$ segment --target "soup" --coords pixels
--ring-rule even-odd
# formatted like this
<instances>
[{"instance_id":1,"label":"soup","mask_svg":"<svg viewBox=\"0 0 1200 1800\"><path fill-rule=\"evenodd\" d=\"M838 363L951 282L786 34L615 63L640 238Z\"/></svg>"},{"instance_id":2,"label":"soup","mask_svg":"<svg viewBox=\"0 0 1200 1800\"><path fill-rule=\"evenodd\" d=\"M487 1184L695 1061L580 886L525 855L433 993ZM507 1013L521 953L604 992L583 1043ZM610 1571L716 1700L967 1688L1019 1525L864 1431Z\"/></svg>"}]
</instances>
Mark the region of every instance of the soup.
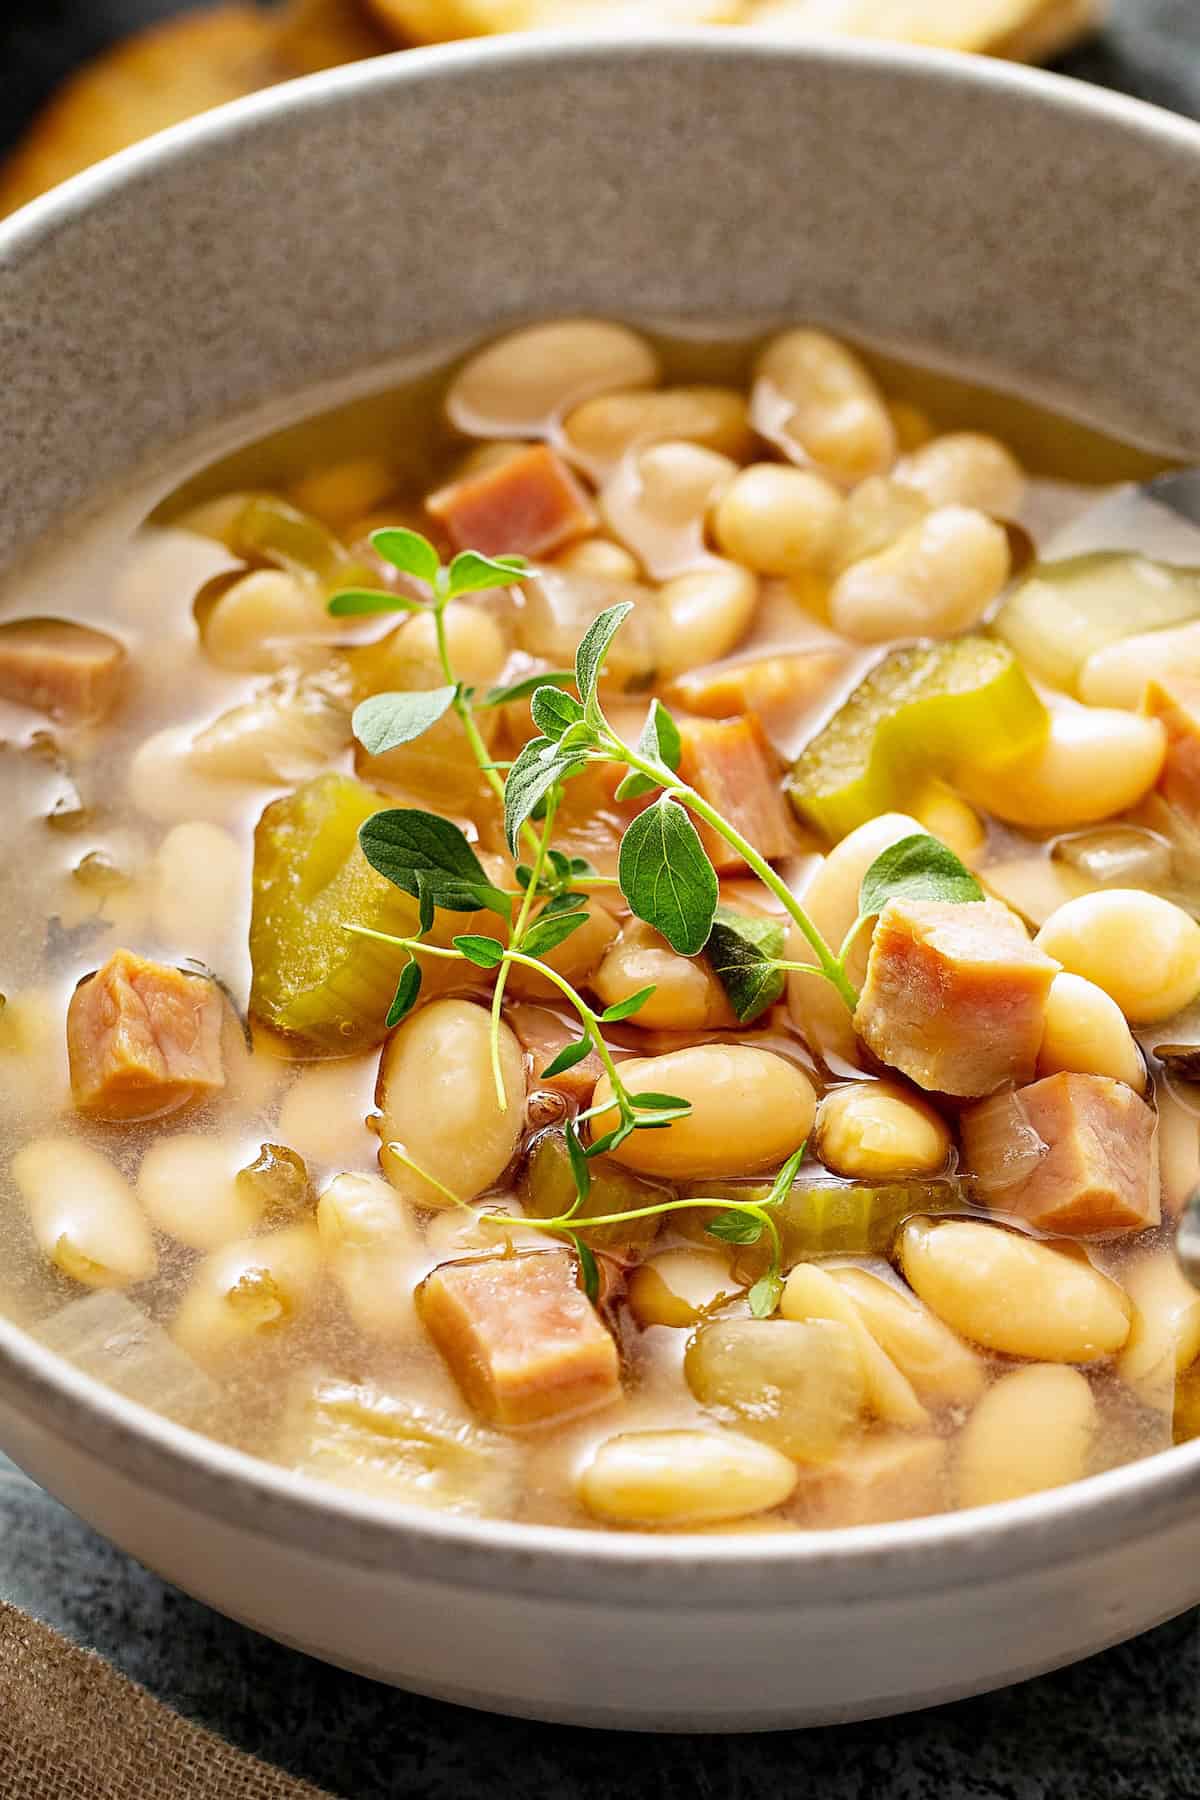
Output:
<instances>
[{"instance_id":1,"label":"soup","mask_svg":"<svg viewBox=\"0 0 1200 1800\"><path fill-rule=\"evenodd\" d=\"M1147 458L998 396L918 374L803 327L741 344L673 341L598 320L518 331L405 385L265 439L198 473L131 530L132 506L13 584L0 627L3 763L10 825L0 1045L0 1295L8 1312L58 1353L168 1416L328 1483L457 1513L607 1528L792 1531L905 1518L1039 1492L1200 1433L1200 1299L1174 1263L1171 1228L1200 1174L1200 1014L1200 561L1189 528L1115 483L1148 472Z\"/></svg>"}]
</instances>

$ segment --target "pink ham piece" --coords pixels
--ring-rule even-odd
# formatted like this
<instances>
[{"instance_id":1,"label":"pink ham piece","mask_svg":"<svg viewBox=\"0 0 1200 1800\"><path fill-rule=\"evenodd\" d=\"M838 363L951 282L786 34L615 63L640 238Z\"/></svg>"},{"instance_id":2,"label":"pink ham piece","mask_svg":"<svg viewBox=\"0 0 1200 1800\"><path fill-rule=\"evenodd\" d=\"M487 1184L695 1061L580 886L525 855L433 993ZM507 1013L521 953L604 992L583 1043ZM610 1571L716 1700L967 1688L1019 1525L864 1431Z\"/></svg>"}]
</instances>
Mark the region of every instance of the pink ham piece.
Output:
<instances>
[{"instance_id":1,"label":"pink ham piece","mask_svg":"<svg viewBox=\"0 0 1200 1800\"><path fill-rule=\"evenodd\" d=\"M147 960L127 950L118 950L98 972L77 986L68 1008L67 1035L71 1082L76 1108L91 1117L107 1120L147 1119L170 1113L223 1089L225 1081L221 1043L227 1004L214 981Z\"/></svg>"},{"instance_id":2,"label":"pink ham piece","mask_svg":"<svg viewBox=\"0 0 1200 1800\"><path fill-rule=\"evenodd\" d=\"M421 1318L469 1403L483 1419L500 1426L521 1426L587 1409L616 1399L621 1389L616 1343L577 1284L574 1257L559 1250L444 1264L434 1269L417 1292Z\"/></svg>"},{"instance_id":3,"label":"pink ham piece","mask_svg":"<svg viewBox=\"0 0 1200 1800\"><path fill-rule=\"evenodd\" d=\"M577 1026L570 1027L549 1009L532 1004L519 1003L507 1009L509 1021L529 1059L529 1082L532 1089L547 1088L564 1095L582 1107L589 1105L593 1089L604 1070L596 1051L592 1051L580 1062L547 1081L544 1071L568 1044L578 1041L580 1033Z\"/></svg>"},{"instance_id":4,"label":"pink ham piece","mask_svg":"<svg viewBox=\"0 0 1200 1800\"><path fill-rule=\"evenodd\" d=\"M992 900L960 904L895 898L881 912L873 935L865 983L853 1021L860 1038L881 1062L902 1072L923 1089L966 1098L983 1098L1007 1086L1021 1086L1032 1080L1043 1034L1046 999L1058 965L1030 941L1022 925L1004 905Z\"/></svg>"},{"instance_id":5,"label":"pink ham piece","mask_svg":"<svg viewBox=\"0 0 1200 1800\"><path fill-rule=\"evenodd\" d=\"M771 862L795 853L799 845L792 814L783 793L780 762L756 714L747 714L730 719L679 719L682 747L679 774ZM735 850L707 826L698 821L700 837L712 863L720 875L741 872L746 866Z\"/></svg>"},{"instance_id":6,"label":"pink ham piece","mask_svg":"<svg viewBox=\"0 0 1200 1800\"><path fill-rule=\"evenodd\" d=\"M1015 1096L1001 1095L967 1111L962 1117L962 1140L967 1169L989 1205L1049 1233L1086 1236L1144 1230L1159 1223L1160 1211L1154 1149L1155 1114L1142 1098L1122 1082L1094 1074L1059 1073L1022 1088ZM994 1129L997 1109L1006 1118L1015 1100L1026 1123L1046 1147L1042 1156L1011 1165L1006 1156L1007 1129Z\"/></svg>"},{"instance_id":7,"label":"pink ham piece","mask_svg":"<svg viewBox=\"0 0 1200 1800\"><path fill-rule=\"evenodd\" d=\"M15 620L0 624L0 697L71 723L94 722L110 712L117 699L127 655L120 641L92 627L56 618L40 617Z\"/></svg>"},{"instance_id":8,"label":"pink ham piece","mask_svg":"<svg viewBox=\"0 0 1200 1800\"><path fill-rule=\"evenodd\" d=\"M1161 720L1167 732L1167 751L1158 785L1165 799L1195 823L1200 823L1200 681L1183 677L1151 680L1147 686L1143 709L1148 714Z\"/></svg>"},{"instance_id":9,"label":"pink ham piece","mask_svg":"<svg viewBox=\"0 0 1200 1800\"><path fill-rule=\"evenodd\" d=\"M596 517L581 486L561 458L546 446L536 446L442 489L427 498L427 511L444 526L456 549L473 549L489 556L521 554L531 558L545 557L596 528Z\"/></svg>"}]
</instances>

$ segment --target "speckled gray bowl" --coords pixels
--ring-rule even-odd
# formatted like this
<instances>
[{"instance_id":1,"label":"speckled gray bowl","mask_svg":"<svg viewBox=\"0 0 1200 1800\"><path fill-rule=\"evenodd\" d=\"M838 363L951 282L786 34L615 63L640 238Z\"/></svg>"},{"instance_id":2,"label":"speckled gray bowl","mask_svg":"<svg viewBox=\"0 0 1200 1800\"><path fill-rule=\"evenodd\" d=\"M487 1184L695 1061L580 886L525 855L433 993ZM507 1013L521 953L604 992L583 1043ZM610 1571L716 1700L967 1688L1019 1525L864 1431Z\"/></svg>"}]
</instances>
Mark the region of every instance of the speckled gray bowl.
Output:
<instances>
[{"instance_id":1,"label":"speckled gray bowl","mask_svg":"<svg viewBox=\"0 0 1200 1800\"><path fill-rule=\"evenodd\" d=\"M85 176L0 228L0 565L73 509L172 455L180 439L261 403L421 344L516 318L586 310L697 319L819 319L993 376L1165 450L1200 456L1200 131L1165 115L1025 70L878 48L796 48L716 34L626 45L532 39L387 59L283 88L171 132ZM1015 1680L1098 1649L1200 1601L1200 1443L1032 1500L953 1517L831 1535L667 1540L453 1521L337 1494L204 1441L122 1401L0 1323L0 1445L79 1513L175 1583L287 1642L396 1683L499 1710L593 1724L720 1729L786 1726L897 1711Z\"/></svg>"}]
</instances>

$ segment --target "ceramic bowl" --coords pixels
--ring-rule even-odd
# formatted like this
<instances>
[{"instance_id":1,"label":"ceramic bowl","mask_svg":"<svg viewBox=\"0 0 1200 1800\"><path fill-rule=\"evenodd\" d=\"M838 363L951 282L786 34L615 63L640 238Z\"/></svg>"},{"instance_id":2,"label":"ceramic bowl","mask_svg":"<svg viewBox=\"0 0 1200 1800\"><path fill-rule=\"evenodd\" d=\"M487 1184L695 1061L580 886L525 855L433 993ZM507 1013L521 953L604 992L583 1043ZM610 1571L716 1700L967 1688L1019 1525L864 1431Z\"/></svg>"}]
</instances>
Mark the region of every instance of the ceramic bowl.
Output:
<instances>
[{"instance_id":1,"label":"ceramic bowl","mask_svg":"<svg viewBox=\"0 0 1200 1800\"><path fill-rule=\"evenodd\" d=\"M720 33L631 43L527 39L388 58L287 86L179 128L78 179L0 228L0 568L50 529L234 416L430 342L541 315L590 312L681 320L814 320L985 376L1159 449L1200 460L1200 293L1194 227L1200 212L1200 130L1137 104L1017 68L886 48L802 47ZM434 1695L515 1714L596 1725L716 1730L793 1726L896 1712L1010 1682L1100 1649L1200 1601L1200 1442L1034 1499L946 1518L829 1533L661 1538L455 1521L334 1492L198 1437L120 1399L0 1322L0 1446L105 1535L182 1588L270 1635L340 1664Z\"/></svg>"}]
</instances>

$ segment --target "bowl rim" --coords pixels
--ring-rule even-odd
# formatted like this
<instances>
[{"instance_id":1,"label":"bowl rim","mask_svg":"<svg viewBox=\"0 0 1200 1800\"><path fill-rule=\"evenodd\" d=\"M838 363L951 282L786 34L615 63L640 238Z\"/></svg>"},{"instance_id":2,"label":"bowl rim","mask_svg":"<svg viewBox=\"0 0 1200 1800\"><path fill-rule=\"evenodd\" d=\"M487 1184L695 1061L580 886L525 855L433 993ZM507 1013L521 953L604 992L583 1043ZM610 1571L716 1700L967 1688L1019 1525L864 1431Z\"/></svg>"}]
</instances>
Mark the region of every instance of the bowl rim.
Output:
<instances>
[{"instance_id":1,"label":"bowl rim","mask_svg":"<svg viewBox=\"0 0 1200 1800\"><path fill-rule=\"evenodd\" d=\"M271 1463L169 1420L78 1370L13 1321L0 1316L0 1400L37 1433L56 1436L158 1495L256 1537L285 1542L356 1568L397 1570L444 1585L572 1598L600 1593L608 1604L684 1609L785 1608L816 1587L824 1600L870 1601L932 1585L945 1590L1088 1559L1135 1535L1151 1535L1200 1500L1200 1439L1047 1493L967 1511L887 1524L738 1536L611 1531L462 1517L355 1493ZM862 41L815 40L715 27L616 38L600 33L541 33L402 51L287 82L183 122L88 169L0 222L0 269L17 270L25 257L108 196L204 150L249 139L278 119L294 119L362 93L472 77L475 73L550 59L561 67L652 56L737 61L790 59L798 68L855 66L932 84L970 85L1119 127L1200 160L1200 125L1141 101L1042 70L954 52Z\"/></svg>"}]
</instances>

